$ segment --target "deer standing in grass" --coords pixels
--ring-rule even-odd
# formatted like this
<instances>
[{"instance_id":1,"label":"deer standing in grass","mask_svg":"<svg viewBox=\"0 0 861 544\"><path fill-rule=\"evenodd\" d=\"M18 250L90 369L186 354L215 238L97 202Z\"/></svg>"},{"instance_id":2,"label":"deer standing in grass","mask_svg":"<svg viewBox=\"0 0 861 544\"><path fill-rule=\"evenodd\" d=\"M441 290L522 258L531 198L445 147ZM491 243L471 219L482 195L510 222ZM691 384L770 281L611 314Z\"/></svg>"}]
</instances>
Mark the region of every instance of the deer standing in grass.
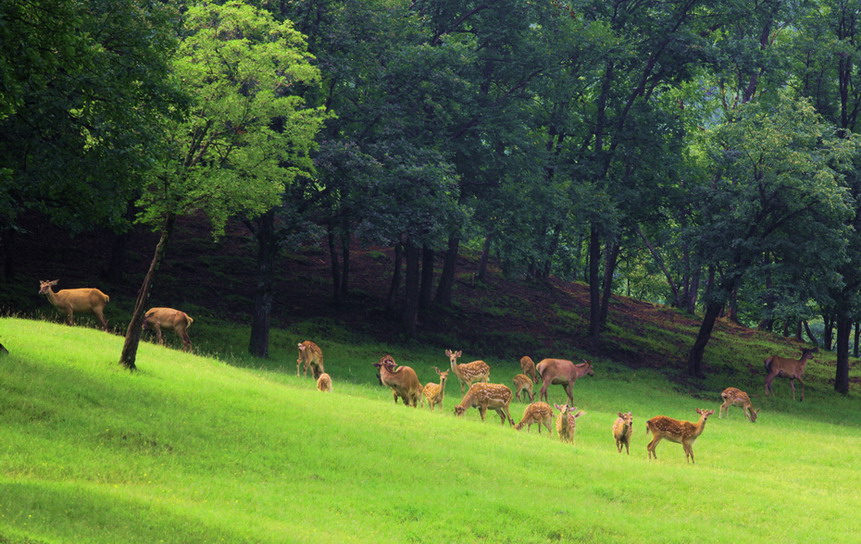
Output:
<instances>
[{"instance_id":1,"label":"deer standing in grass","mask_svg":"<svg viewBox=\"0 0 861 544\"><path fill-rule=\"evenodd\" d=\"M553 419L554 412L549 404L542 402L536 402L526 406L523 416L520 422L515 426L515 430L521 430L524 425L528 426L526 431L531 432L531 424L538 424L538 430L540 435L542 426L547 428L552 438L552 430L551 423Z\"/></svg>"},{"instance_id":2,"label":"deer standing in grass","mask_svg":"<svg viewBox=\"0 0 861 544\"><path fill-rule=\"evenodd\" d=\"M40 281L40 287L39 294L46 296L49 302L59 310L65 312L68 325L74 325L74 312L93 313L100 322L104 331L108 332L108 323L104 316L104 308L111 298L97 288L64 289L54 292L51 287L58 285L59 279L50 281Z\"/></svg>"},{"instance_id":3,"label":"deer standing in grass","mask_svg":"<svg viewBox=\"0 0 861 544\"><path fill-rule=\"evenodd\" d=\"M298 378L301 365L303 368L302 376L306 376L310 367L313 379L318 379L321 374L325 372L323 360L323 354L321 348L315 343L307 340L298 344L297 373Z\"/></svg>"},{"instance_id":4,"label":"deer standing in grass","mask_svg":"<svg viewBox=\"0 0 861 544\"><path fill-rule=\"evenodd\" d=\"M561 441L573 444L576 427L576 419L586 414L586 412L579 410L573 405L560 405L556 404L554 405L560 412L556 421L556 427L557 433Z\"/></svg>"},{"instance_id":5,"label":"deer standing in grass","mask_svg":"<svg viewBox=\"0 0 861 544\"><path fill-rule=\"evenodd\" d=\"M772 391L771 385L774 377L784 377L789 378L792 390L793 400L795 400L795 381L798 380L802 385L801 401L804 401L804 391L805 385L802 379L807 363L813 356L813 354L818 352L818 348L806 348L802 350L801 358L797 360L776 356L769 356L764 362L767 373L765 380L765 393L767 397Z\"/></svg>"},{"instance_id":6,"label":"deer standing in grass","mask_svg":"<svg viewBox=\"0 0 861 544\"><path fill-rule=\"evenodd\" d=\"M533 382L526 374L518 374L514 376L513 380L515 388L515 396L519 402L521 400L520 395L522 390L524 393L524 402L528 396L530 404L534 399L533 386Z\"/></svg>"},{"instance_id":7,"label":"deer standing in grass","mask_svg":"<svg viewBox=\"0 0 861 544\"><path fill-rule=\"evenodd\" d=\"M380 380L383 385L392 388L394 402L397 404L399 396L405 405L410 406L417 407L422 389L422 386L415 372L411 367L405 366L398 366L391 355L385 355L376 363L372 364L379 369L380 375Z\"/></svg>"},{"instance_id":8,"label":"deer standing in grass","mask_svg":"<svg viewBox=\"0 0 861 544\"><path fill-rule=\"evenodd\" d=\"M316 388L322 392L332 392L333 390L331 376L327 373L322 373L319 377L316 384Z\"/></svg>"},{"instance_id":9,"label":"deer standing in grass","mask_svg":"<svg viewBox=\"0 0 861 544\"><path fill-rule=\"evenodd\" d=\"M425 385L422 392L423 394L422 402L423 406L426 399L430 409L434 412L435 405L439 404L443 409L443 402L447 377L450 371L440 371L436 366L434 369L440 378L440 384L429 383Z\"/></svg>"},{"instance_id":10,"label":"deer standing in grass","mask_svg":"<svg viewBox=\"0 0 861 544\"><path fill-rule=\"evenodd\" d=\"M527 375L532 380L533 384L538 383L536 368L534 361L529 356L525 356L520 359L520 364L523 374Z\"/></svg>"},{"instance_id":11,"label":"deer standing in grass","mask_svg":"<svg viewBox=\"0 0 861 544\"><path fill-rule=\"evenodd\" d=\"M459 380L462 393L464 390L464 384L468 387L477 382L489 382L490 368L484 361L478 360L468 363L458 364L457 359L462 356L462 351L457 351L445 350L445 354L449 357L452 370Z\"/></svg>"},{"instance_id":12,"label":"deer standing in grass","mask_svg":"<svg viewBox=\"0 0 861 544\"><path fill-rule=\"evenodd\" d=\"M553 359L548 359L541 360L536 367L537 371L543 382L540 392L540 400L548 401L547 388L552 384L559 384L564 386L567 396L569 405L573 405L572 387L577 379L585 375L595 375L590 361L585 361L582 363L576 364L569 360Z\"/></svg>"},{"instance_id":13,"label":"deer standing in grass","mask_svg":"<svg viewBox=\"0 0 861 544\"><path fill-rule=\"evenodd\" d=\"M182 342L184 351L191 351L192 344L188 335L187 330L192 324L194 320L189 315L184 312L170 308L156 307L146 311L142 326L144 329L151 328L155 330L157 341L161 346L165 344L161 329L173 330Z\"/></svg>"},{"instance_id":14,"label":"deer standing in grass","mask_svg":"<svg viewBox=\"0 0 861 544\"><path fill-rule=\"evenodd\" d=\"M733 387L728 387L720 394L724 402L720 407L719 414L719 418L722 418L730 406L735 405L741 406L746 417L752 422L756 422L757 417L759 410L754 410L750 400L749 395L745 392Z\"/></svg>"},{"instance_id":15,"label":"deer standing in grass","mask_svg":"<svg viewBox=\"0 0 861 544\"><path fill-rule=\"evenodd\" d=\"M460 403L455 408L455 415L459 417L463 415L468 408L473 407L477 407L480 413L482 421L485 421L486 412L488 408L494 409L500 417L503 425L508 421L510 425L514 425L514 422L510 415L509 406L512 395L511 390L506 386L501 384L481 383L477 383L472 385L465 395Z\"/></svg>"},{"instance_id":16,"label":"deer standing in grass","mask_svg":"<svg viewBox=\"0 0 861 544\"><path fill-rule=\"evenodd\" d=\"M657 459L655 449L659 442L665 438L673 442L682 444L688 462L694 463L693 444L703 431L708 417L713 414L714 410L697 409L696 412L701 416L696 424L691 422L678 420L664 416L657 416L647 421L647 433L652 432L653 438L647 446L649 457Z\"/></svg>"},{"instance_id":17,"label":"deer standing in grass","mask_svg":"<svg viewBox=\"0 0 861 544\"><path fill-rule=\"evenodd\" d=\"M619 454L621 453L623 444L627 453L629 456L629 446L632 433L633 418L631 412L623 413L618 411L618 417L613 426L613 434Z\"/></svg>"}]
</instances>

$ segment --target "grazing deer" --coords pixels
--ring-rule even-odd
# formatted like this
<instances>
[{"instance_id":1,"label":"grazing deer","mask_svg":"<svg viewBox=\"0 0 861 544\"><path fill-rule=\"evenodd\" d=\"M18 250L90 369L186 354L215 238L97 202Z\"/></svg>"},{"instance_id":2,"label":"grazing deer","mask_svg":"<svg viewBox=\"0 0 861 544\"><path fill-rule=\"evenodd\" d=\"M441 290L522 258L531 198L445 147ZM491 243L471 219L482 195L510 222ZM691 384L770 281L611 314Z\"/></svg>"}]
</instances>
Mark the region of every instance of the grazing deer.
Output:
<instances>
[{"instance_id":1,"label":"grazing deer","mask_svg":"<svg viewBox=\"0 0 861 544\"><path fill-rule=\"evenodd\" d=\"M443 402L447 377L450 371L441 371L436 367L433 368L440 377L440 383L436 384L428 382L423 389L423 394L422 403L423 405L426 398L431 411L434 411L435 405L439 404L443 409Z\"/></svg>"},{"instance_id":2,"label":"grazing deer","mask_svg":"<svg viewBox=\"0 0 861 544\"><path fill-rule=\"evenodd\" d=\"M696 424L686 421L681 421L664 416L657 416L647 421L647 433L652 432L653 438L647 446L649 457L657 459L655 449L661 439L665 438L673 442L682 444L688 462L694 463L694 457L692 446L696 439L702 434L708 417L713 414L714 410L697 409L696 412L701 416Z\"/></svg>"},{"instance_id":3,"label":"grazing deer","mask_svg":"<svg viewBox=\"0 0 861 544\"><path fill-rule=\"evenodd\" d=\"M410 406L417 407L422 389L422 387L415 372L411 367L405 366L398 366L391 355L384 355L379 362L372 364L380 370L380 380L384 386L392 388L394 402L397 404L399 396L405 405Z\"/></svg>"},{"instance_id":4,"label":"grazing deer","mask_svg":"<svg viewBox=\"0 0 861 544\"><path fill-rule=\"evenodd\" d=\"M630 439L632 435L632 430L633 418L631 412L623 413L618 411L618 417L613 426L613 434L619 454L621 453L623 444L629 456L629 449Z\"/></svg>"},{"instance_id":5,"label":"grazing deer","mask_svg":"<svg viewBox=\"0 0 861 544\"><path fill-rule=\"evenodd\" d=\"M529 402L533 402L534 398L533 387L533 382L526 374L516 374L513 380L515 388L515 395L518 401L520 401L520 395L521 391L525 391L524 398L524 402L528 395Z\"/></svg>"},{"instance_id":6,"label":"grazing deer","mask_svg":"<svg viewBox=\"0 0 861 544\"><path fill-rule=\"evenodd\" d=\"M818 352L818 348L806 348L802 350L801 358L797 360L776 356L769 356L764 362L767 373L765 380L765 393L767 397L772 391L771 385L774 377L784 377L789 378L792 390L793 400L795 400L795 387L794 383L797 379L802 385L801 401L804 401L804 389L805 385L802 379L807 363L813 356L813 354Z\"/></svg>"},{"instance_id":7,"label":"grazing deer","mask_svg":"<svg viewBox=\"0 0 861 544\"><path fill-rule=\"evenodd\" d=\"M480 413L482 421L485 421L486 412L488 408L494 409L500 417L503 425L508 421L511 426L515 424L509 413L509 406L512 395L511 390L506 386L501 384L481 383L477 383L472 385L465 395L460 403L455 408L455 415L459 417L470 407L477 407Z\"/></svg>"},{"instance_id":8,"label":"grazing deer","mask_svg":"<svg viewBox=\"0 0 861 544\"><path fill-rule=\"evenodd\" d=\"M536 369L543 382L540 392L540 400L548 401L547 388L552 384L559 384L564 386L567 396L569 405L573 405L572 387L577 379L585 375L595 375L590 361L585 361L582 363L576 364L569 360L553 359L548 358L541 361L537 364Z\"/></svg>"},{"instance_id":9,"label":"grazing deer","mask_svg":"<svg viewBox=\"0 0 861 544\"><path fill-rule=\"evenodd\" d=\"M720 407L719 414L719 418L722 418L724 414L728 412L728 408L733 405L741 406L746 417L752 422L756 422L759 410L754 410L750 400L749 395L745 392L733 387L728 387L720 394L724 402Z\"/></svg>"},{"instance_id":10,"label":"grazing deer","mask_svg":"<svg viewBox=\"0 0 861 544\"><path fill-rule=\"evenodd\" d=\"M108 324L104 316L104 308L111 298L97 288L64 289L54 292L51 287L58 285L59 279L50 281L40 281L40 287L39 294L46 295L49 302L59 310L66 313L68 325L74 325L74 312L93 313L99 320L104 331L108 332Z\"/></svg>"},{"instance_id":11,"label":"grazing deer","mask_svg":"<svg viewBox=\"0 0 861 544\"><path fill-rule=\"evenodd\" d=\"M535 364L533 360L529 356L525 356L520 359L520 364L523 374L529 376L533 383L537 383L537 376Z\"/></svg>"},{"instance_id":12,"label":"grazing deer","mask_svg":"<svg viewBox=\"0 0 861 544\"><path fill-rule=\"evenodd\" d=\"M322 373L317 380L316 387L318 391L325 392L332 392L333 391L331 376L327 373Z\"/></svg>"},{"instance_id":13,"label":"grazing deer","mask_svg":"<svg viewBox=\"0 0 861 544\"><path fill-rule=\"evenodd\" d=\"M521 430L524 425L527 425L527 431L530 432L532 424L538 424L538 430L540 435L542 425L547 428L552 438L552 429L551 424L554 413L550 405L543 402L538 402L527 405L525 409L521 421L515 426L515 430Z\"/></svg>"},{"instance_id":14,"label":"grazing deer","mask_svg":"<svg viewBox=\"0 0 861 544\"><path fill-rule=\"evenodd\" d=\"M577 411L576 407L572 405L560 405L556 404L554 405L560 412L556 421L556 427L557 433L561 441L573 444L576 427L576 419L586 414L583 410Z\"/></svg>"},{"instance_id":15,"label":"grazing deer","mask_svg":"<svg viewBox=\"0 0 861 544\"><path fill-rule=\"evenodd\" d=\"M311 368L312 378L318 379L321 374L325 372L323 360L323 354L321 348L315 343L307 340L298 344L297 373L298 378L301 365L303 369L302 377L307 376L308 369Z\"/></svg>"},{"instance_id":16,"label":"grazing deer","mask_svg":"<svg viewBox=\"0 0 861 544\"><path fill-rule=\"evenodd\" d=\"M155 330L157 341L160 345L164 345L164 340L161 329L173 330L182 341L184 351L191 351L192 344L188 335L187 330L192 324L194 320L184 312L170 308L156 307L146 311L142 326L145 329L149 327Z\"/></svg>"},{"instance_id":17,"label":"grazing deer","mask_svg":"<svg viewBox=\"0 0 861 544\"><path fill-rule=\"evenodd\" d=\"M453 352L450 350L445 350L445 354L449 357L452 370L459 380L462 393L464 390L464 384L468 387L477 382L483 382L487 383L489 381L490 369L489 365L483 361L479 360L463 364L457 364L457 359L462 356L462 351Z\"/></svg>"}]
</instances>

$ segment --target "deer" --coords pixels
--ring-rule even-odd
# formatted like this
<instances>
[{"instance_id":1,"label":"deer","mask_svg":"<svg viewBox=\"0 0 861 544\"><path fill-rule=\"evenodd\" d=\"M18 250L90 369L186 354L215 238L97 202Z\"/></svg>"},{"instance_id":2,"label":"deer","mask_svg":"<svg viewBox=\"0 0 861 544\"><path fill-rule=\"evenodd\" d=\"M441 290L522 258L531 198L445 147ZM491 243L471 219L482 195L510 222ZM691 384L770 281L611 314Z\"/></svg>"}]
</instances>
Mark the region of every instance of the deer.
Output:
<instances>
[{"instance_id":1,"label":"deer","mask_svg":"<svg viewBox=\"0 0 861 544\"><path fill-rule=\"evenodd\" d=\"M384 355L379 362L372 364L380 371L380 380L384 386L392 388L394 402L397 404L398 398L402 399L404 405L417 407L422 388L421 384L415 372L411 367L405 366L398 366L391 355Z\"/></svg>"},{"instance_id":2,"label":"deer","mask_svg":"<svg viewBox=\"0 0 861 544\"><path fill-rule=\"evenodd\" d=\"M425 385L422 392L423 394L422 403L423 405L426 398L431 411L434 411L435 405L439 404L443 409L443 402L447 377L450 371L440 371L436 366L434 369L440 378L440 384L429 383Z\"/></svg>"},{"instance_id":3,"label":"deer","mask_svg":"<svg viewBox=\"0 0 861 544\"><path fill-rule=\"evenodd\" d=\"M653 438L647 446L649 458L657 458L655 449L659 442L665 438L673 442L682 444L685 452L687 461L694 464L693 444L703 431L708 417L713 414L715 410L695 409L700 416L696 424L691 422L678 420L664 416L657 416L647 421L647 433L652 432Z\"/></svg>"},{"instance_id":4,"label":"deer","mask_svg":"<svg viewBox=\"0 0 861 544\"><path fill-rule=\"evenodd\" d=\"M74 312L93 313L100 322L104 331L108 332L108 323L104 316L105 305L110 301L110 297L96 288L87 288L65 289L54 292L52 288L58 284L59 280L45 281L40 281L39 295L46 295L49 302L59 310L65 312L68 325L74 326Z\"/></svg>"},{"instance_id":5,"label":"deer","mask_svg":"<svg viewBox=\"0 0 861 544\"><path fill-rule=\"evenodd\" d=\"M745 392L733 387L727 387L720 395L724 401L719 410L719 418L723 417L725 413L728 413L728 408L733 405L741 406L745 415L751 423L756 422L759 410L754 410L750 400L749 395Z\"/></svg>"},{"instance_id":6,"label":"deer","mask_svg":"<svg viewBox=\"0 0 861 544\"><path fill-rule=\"evenodd\" d=\"M155 307L148 310L145 314L142 326L144 329L151 328L155 331L158 344L163 345L165 344L161 329L173 330L183 343L183 351L191 351L192 344L188 335L187 330L192 324L194 320L189 315L184 312L170 308L159 307Z\"/></svg>"},{"instance_id":7,"label":"deer","mask_svg":"<svg viewBox=\"0 0 861 544\"><path fill-rule=\"evenodd\" d=\"M536 402L526 406L522 419L514 428L519 432L525 424L527 427L527 432L531 432L531 424L538 424L538 430L540 435L542 426L547 428L552 439L552 430L551 423L554 413L552 407L548 404L544 402Z\"/></svg>"},{"instance_id":8,"label":"deer","mask_svg":"<svg viewBox=\"0 0 861 544\"><path fill-rule=\"evenodd\" d=\"M534 361L529 356L525 356L520 359L520 364L523 374L529 376L533 383L537 383L537 375Z\"/></svg>"},{"instance_id":9,"label":"deer","mask_svg":"<svg viewBox=\"0 0 861 544\"><path fill-rule=\"evenodd\" d=\"M319 377L317 380L316 387L318 391L325 392L332 392L333 388L331 378L329 374L324 372Z\"/></svg>"},{"instance_id":10,"label":"deer","mask_svg":"<svg viewBox=\"0 0 861 544\"><path fill-rule=\"evenodd\" d=\"M513 380L515 388L515 395L518 401L520 401L520 395L521 391L524 391L524 402L528 396L530 404L534 399L533 386L533 382L526 374L518 374L514 376Z\"/></svg>"},{"instance_id":11,"label":"deer","mask_svg":"<svg viewBox=\"0 0 861 544\"><path fill-rule=\"evenodd\" d=\"M632 433L633 418L631 412L621 413L623 412L618 412L618 417L614 423L612 429L618 452L621 453L623 444L627 454L630 455L629 448L630 440Z\"/></svg>"},{"instance_id":12,"label":"deer","mask_svg":"<svg viewBox=\"0 0 861 544\"><path fill-rule=\"evenodd\" d=\"M314 342L307 340L298 344L297 373L297 377L300 376L299 371L301 365L303 369L302 377L306 376L310 367L313 379L318 379L321 374L325 372L323 360L323 354L321 348Z\"/></svg>"},{"instance_id":13,"label":"deer","mask_svg":"<svg viewBox=\"0 0 861 544\"><path fill-rule=\"evenodd\" d=\"M503 425L508 421L513 427L514 422L510 415L509 406L512 395L511 390L506 386L501 384L483 383L477 383L472 385L454 410L455 415L461 417L469 407L477 407L481 416L482 421L485 421L486 412L488 408L494 409L500 417Z\"/></svg>"},{"instance_id":14,"label":"deer","mask_svg":"<svg viewBox=\"0 0 861 544\"><path fill-rule=\"evenodd\" d=\"M795 381L797 380L801 383L802 387L801 397L800 401L804 401L804 391L805 385L802 379L807 363L813 356L813 354L818 352L818 348L803 348L800 359L796 360L777 356L770 356L765 359L764 363L767 374L765 381L765 393L767 397L772 391L771 383L775 377L784 377L789 378L792 390L793 400L795 400Z\"/></svg>"},{"instance_id":15,"label":"deer","mask_svg":"<svg viewBox=\"0 0 861 544\"><path fill-rule=\"evenodd\" d=\"M547 358L541 361L536 365L536 369L543 382L540 392L539 400L548 401L547 388L552 384L559 384L564 386L566 392L569 405L573 405L572 387L577 379L585 375L594 375L594 373L591 362L584 360L583 363L576 364L568 360Z\"/></svg>"},{"instance_id":16,"label":"deer","mask_svg":"<svg viewBox=\"0 0 861 544\"><path fill-rule=\"evenodd\" d=\"M586 414L586 412L579 410L573 405L561 405L555 404L556 409L560 411L556 421L556 427L557 433L561 441L573 444L576 427L576 419Z\"/></svg>"},{"instance_id":17,"label":"deer","mask_svg":"<svg viewBox=\"0 0 861 544\"><path fill-rule=\"evenodd\" d=\"M490 368L484 361L478 360L469 363L461 364L457 364L457 359L462 356L462 351L454 352L450 350L445 350L445 354L449 357L452 370L458 379L463 393L465 384L468 387L477 382L489 382Z\"/></svg>"}]
</instances>

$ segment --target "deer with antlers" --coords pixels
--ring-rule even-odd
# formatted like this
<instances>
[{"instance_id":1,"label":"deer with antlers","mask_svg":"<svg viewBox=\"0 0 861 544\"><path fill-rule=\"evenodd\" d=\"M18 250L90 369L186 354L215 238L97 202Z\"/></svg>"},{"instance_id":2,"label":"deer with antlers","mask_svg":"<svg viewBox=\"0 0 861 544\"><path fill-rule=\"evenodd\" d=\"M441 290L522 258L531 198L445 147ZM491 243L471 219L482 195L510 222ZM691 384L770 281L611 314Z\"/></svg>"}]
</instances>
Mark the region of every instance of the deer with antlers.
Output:
<instances>
[{"instance_id":1,"label":"deer with antlers","mask_svg":"<svg viewBox=\"0 0 861 544\"><path fill-rule=\"evenodd\" d=\"M647 446L649 457L657 459L655 448L664 437L672 442L683 444L687 462L694 463L693 444L703 431L708 417L713 414L714 410L697 409L696 412L701 415L697 423L678 420L664 416L657 416L647 421L647 433L652 432L653 438Z\"/></svg>"},{"instance_id":2,"label":"deer with antlers","mask_svg":"<svg viewBox=\"0 0 861 544\"><path fill-rule=\"evenodd\" d=\"M449 357L452 370L459 380L462 393L464 390L464 385L468 387L477 382L489 383L490 368L488 364L483 361L478 360L468 363L458 364L457 359L461 357L462 351L459 350L455 352L447 349L444 354Z\"/></svg>"},{"instance_id":3,"label":"deer with antlers","mask_svg":"<svg viewBox=\"0 0 861 544\"><path fill-rule=\"evenodd\" d=\"M511 390L506 386L501 384L481 383L477 383L472 385L465 395L460 403L455 408L455 415L459 417L463 415L468 408L473 407L478 408L482 421L484 421L488 408L495 410L500 416L503 426L507 420L511 426L515 424L510 415L509 406L512 395Z\"/></svg>"},{"instance_id":4,"label":"deer with antlers","mask_svg":"<svg viewBox=\"0 0 861 544\"><path fill-rule=\"evenodd\" d=\"M573 405L573 401L572 388L577 379L585 375L595 375L590 361L585 361L582 363L576 364L569 360L555 359L548 358L541 361L537 364L536 369L543 382L540 392L540 400L548 401L547 388L552 384L558 384L564 386L567 396L569 405Z\"/></svg>"},{"instance_id":5,"label":"deer with antlers","mask_svg":"<svg viewBox=\"0 0 861 544\"><path fill-rule=\"evenodd\" d=\"M110 301L110 297L96 288L87 288L65 289L54 292L52 288L58 284L59 280L40 281L40 287L39 294L46 296L49 302L59 310L66 313L67 325L74 325L74 312L93 313L100 322L104 331L108 331L108 323L104 316L105 305Z\"/></svg>"},{"instance_id":6,"label":"deer with antlers","mask_svg":"<svg viewBox=\"0 0 861 544\"><path fill-rule=\"evenodd\" d=\"M771 385L774 378L779 377L789 378L792 390L793 400L795 400L795 380L800 381L802 388L801 397L800 401L804 401L804 391L805 385L802 379L807 364L814 354L818 352L818 348L803 348L800 359L796 360L777 356L771 356L765 359L764 363L767 374L765 381L765 393L767 397L772 391Z\"/></svg>"},{"instance_id":7,"label":"deer with antlers","mask_svg":"<svg viewBox=\"0 0 861 544\"><path fill-rule=\"evenodd\" d=\"M719 418L722 418L730 406L735 405L741 406L745 415L751 423L756 421L759 410L754 410L752 406L751 401L747 393L739 389L732 387L727 387L720 395L724 401L719 410Z\"/></svg>"},{"instance_id":8,"label":"deer with antlers","mask_svg":"<svg viewBox=\"0 0 861 544\"><path fill-rule=\"evenodd\" d=\"M436 367L434 367L435 372L440 376L440 384L435 384L430 382L425 385L422 392L422 404L423 406L426 399L431 411L434 411L435 405L439 404L443 409L443 402L447 377L450 371L441 371Z\"/></svg>"}]
</instances>

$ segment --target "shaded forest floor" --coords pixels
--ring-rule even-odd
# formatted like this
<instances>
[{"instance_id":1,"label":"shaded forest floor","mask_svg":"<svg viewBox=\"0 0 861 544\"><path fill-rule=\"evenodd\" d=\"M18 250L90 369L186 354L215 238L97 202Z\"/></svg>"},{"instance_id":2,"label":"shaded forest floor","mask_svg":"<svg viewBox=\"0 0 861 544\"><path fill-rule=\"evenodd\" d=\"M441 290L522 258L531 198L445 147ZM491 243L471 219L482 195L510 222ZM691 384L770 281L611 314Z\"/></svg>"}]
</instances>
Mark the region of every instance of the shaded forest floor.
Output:
<instances>
[{"instance_id":1,"label":"shaded forest floor","mask_svg":"<svg viewBox=\"0 0 861 544\"><path fill-rule=\"evenodd\" d=\"M608 329L596 345L588 340L589 286L554 279L543 283L509 281L491 264L488 281L474 285L471 280L478 263L477 255L464 254L459 258L452 308L434 308L420 321L418 343L463 350L467 359L492 356L516 360L521 357L608 358L633 368L646 366L660 369L677 381L698 389L683 376L684 360L700 324L699 318L668 307L619 296L612 299ZM40 315L57 320L61 318L38 294L38 280L61 279L58 288L99 287L113 298L106 313L116 331L123 331L156 242L156 235L138 226L128 235L121 281L110 281L106 275L118 236L102 231L73 236L32 217L25 223L27 231L17 235L11 255L15 275L0 291L0 308L5 314ZM279 256L272 326L289 329L299 322L314 320L332 323L336 329L386 342L405 342L397 313L384 310L394 262L391 249L354 247L351 256L350 295L338 305L333 302L328 251L321 244L290 248ZM248 324L253 307L256 266L256 245L253 235L239 222L230 223L225 238L213 241L206 220L186 219L179 223L155 283L150 306L168 306L186 310L198 320L208 318ZM727 375L761 372L761 363L776 343L785 345L784 355L795 355L797 348L792 340L719 321L706 354L706 372ZM824 353L817 359L826 362L834 357ZM437 260L436 278L442 264Z\"/></svg>"}]
</instances>

